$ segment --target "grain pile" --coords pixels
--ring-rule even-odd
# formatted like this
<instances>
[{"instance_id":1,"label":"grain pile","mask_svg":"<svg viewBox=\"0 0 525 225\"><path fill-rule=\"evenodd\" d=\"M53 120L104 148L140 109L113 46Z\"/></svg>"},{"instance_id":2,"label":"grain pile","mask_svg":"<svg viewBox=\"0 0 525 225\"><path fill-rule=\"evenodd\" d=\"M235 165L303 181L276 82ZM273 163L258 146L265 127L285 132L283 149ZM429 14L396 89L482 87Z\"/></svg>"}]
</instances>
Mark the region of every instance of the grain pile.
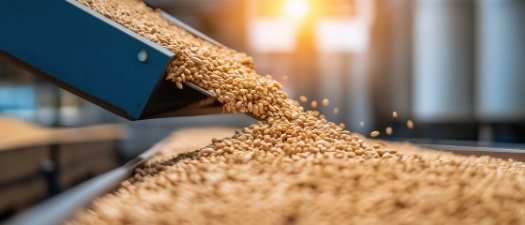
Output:
<instances>
[{"instance_id":1,"label":"grain pile","mask_svg":"<svg viewBox=\"0 0 525 225\"><path fill-rule=\"evenodd\" d=\"M478 158L457 156L452 154L419 149L407 144L385 144L353 134L336 125L318 117L320 113L313 111L305 112L298 102L289 99L279 83L270 76L260 77L253 69L253 62L249 56L221 46L214 46L192 36L161 18L159 13L147 8L141 1L95 0L79 0L84 4L149 39L176 53L179 57L171 63L167 78L181 88L184 81L189 81L214 93L227 112L252 113L263 121L236 132L232 137L211 140L206 147L180 157L174 157L180 153L167 147L132 178L124 182L119 190L94 201L92 209L81 212L71 224L344 224L425 224L514 224L525 223L525 208L521 207L525 200L525 177L523 163L508 161L487 157ZM315 100L310 106L317 107Z\"/></svg>"},{"instance_id":2,"label":"grain pile","mask_svg":"<svg viewBox=\"0 0 525 225\"><path fill-rule=\"evenodd\" d=\"M187 136L197 133L212 133L218 137L232 134L232 130L224 130L224 134L213 130L182 131L162 150L161 154L147 162L147 168L138 171L134 178L124 182L116 193L107 195L94 202L93 209L81 212L71 224L340 224L344 223L364 224L523 224L525 210L521 206L525 200L523 192L525 187L522 163L484 157L479 158L458 156L448 153L418 149L408 144L382 143L370 140L365 143L362 137L354 135L349 138L349 149L339 150L328 144L298 154L294 149L285 147L268 151L255 146L264 142L252 137L262 134L269 129L268 125L257 124L230 138L215 140L213 144L199 151L174 159L176 155L191 148L180 148ZM204 143L209 137L192 136L195 142Z\"/></svg>"}]
</instances>

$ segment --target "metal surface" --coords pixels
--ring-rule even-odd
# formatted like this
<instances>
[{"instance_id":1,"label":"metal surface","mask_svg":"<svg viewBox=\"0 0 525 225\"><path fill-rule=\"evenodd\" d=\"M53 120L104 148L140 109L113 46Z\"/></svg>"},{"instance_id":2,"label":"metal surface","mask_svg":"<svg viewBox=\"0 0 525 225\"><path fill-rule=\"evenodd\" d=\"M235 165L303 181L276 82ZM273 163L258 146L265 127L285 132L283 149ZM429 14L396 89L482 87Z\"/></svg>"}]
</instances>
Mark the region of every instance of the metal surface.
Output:
<instances>
[{"instance_id":1,"label":"metal surface","mask_svg":"<svg viewBox=\"0 0 525 225\"><path fill-rule=\"evenodd\" d=\"M86 207L96 198L105 194L113 192L119 187L121 182L132 176L134 169L142 167L145 159L152 157L160 147L165 140L155 146L127 164L117 169L95 178L37 206L22 214L8 221L5 225L14 225L37 224L45 225L60 224L74 216L73 213L79 209ZM479 156L486 155L506 159L511 158L518 161L525 161L525 151L521 150L493 148L473 147L446 145L418 144L421 147L432 149L447 151L462 155L472 155Z\"/></svg>"},{"instance_id":2,"label":"metal surface","mask_svg":"<svg viewBox=\"0 0 525 225\"><path fill-rule=\"evenodd\" d=\"M159 79L164 75L166 66L174 54L98 13L73 0L55 0L49 1L25 0L4 2L0 8L0 27L3 31L0 37L0 48L5 55L10 55L10 61L18 59L17 64L25 64L24 68L30 67L31 72L38 74L69 91L73 92L110 110L117 114L130 119L138 119ZM149 56L148 63L143 63L136 59L137 53L142 50L147 51Z\"/></svg>"},{"instance_id":3,"label":"metal surface","mask_svg":"<svg viewBox=\"0 0 525 225\"><path fill-rule=\"evenodd\" d=\"M507 159L511 158L515 160L525 162L525 150L514 149L494 148L477 147L463 146L441 145L429 144L418 144L418 146L425 148L435 149L445 151L450 151L456 154L467 156L489 156L503 159Z\"/></svg>"},{"instance_id":4,"label":"metal surface","mask_svg":"<svg viewBox=\"0 0 525 225\"><path fill-rule=\"evenodd\" d=\"M0 58L17 65L61 87L118 115L131 120L149 119L170 116L185 116L222 113L222 105L217 102L199 109L194 107L187 107L207 98L211 94L194 85L186 83L190 88L177 89L173 82L165 80L166 69L175 54L74 0L53 0L49 1L26 0L4 2L0 8L0 28L4 31L0 37ZM216 45L221 44L163 12L165 18L196 36Z\"/></svg>"},{"instance_id":5,"label":"metal surface","mask_svg":"<svg viewBox=\"0 0 525 225\"><path fill-rule=\"evenodd\" d=\"M223 44L221 44L215 40L207 36L188 25L179 20L165 12L162 11L161 14L165 19L178 26L197 37L201 38L201 39L211 43L217 46L221 46Z\"/></svg>"},{"instance_id":6,"label":"metal surface","mask_svg":"<svg viewBox=\"0 0 525 225\"><path fill-rule=\"evenodd\" d=\"M494 1L488 0L478 0L475 16L476 20L476 58L475 97L476 115L478 120L483 122L500 123L511 123L515 121L525 121L525 106L523 98L525 95L525 63L522 62L525 57L525 27L523 23L525 20L525 1L507 0Z\"/></svg>"},{"instance_id":7,"label":"metal surface","mask_svg":"<svg viewBox=\"0 0 525 225\"><path fill-rule=\"evenodd\" d=\"M32 208L26 212L6 222L6 224L15 225L23 225L32 224L49 225L62 224L74 214L78 210L88 205L97 197L113 191L119 187L121 182L131 177L135 168L143 166L144 160L152 157L155 153L159 151L160 147L165 141L161 142L121 167L94 178L78 186Z\"/></svg>"}]
</instances>

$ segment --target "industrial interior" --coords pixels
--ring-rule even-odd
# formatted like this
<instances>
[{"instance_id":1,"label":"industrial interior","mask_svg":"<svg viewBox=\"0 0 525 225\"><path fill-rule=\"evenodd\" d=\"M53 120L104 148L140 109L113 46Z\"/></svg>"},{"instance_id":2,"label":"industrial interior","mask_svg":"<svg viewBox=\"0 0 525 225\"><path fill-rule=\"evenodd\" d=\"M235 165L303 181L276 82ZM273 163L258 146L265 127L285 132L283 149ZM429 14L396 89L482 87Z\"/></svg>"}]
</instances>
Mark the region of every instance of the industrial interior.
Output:
<instances>
[{"instance_id":1,"label":"industrial interior","mask_svg":"<svg viewBox=\"0 0 525 225\"><path fill-rule=\"evenodd\" d=\"M467 156L488 156L514 163L525 161L525 87L525 2L517 0L205 0L144 0L147 6L158 10L159 16L212 46L224 46L252 57L254 71L261 76L271 75L290 99L297 100L301 110L318 110L317 116L355 134L362 135L365 142L404 147L400 143ZM75 213L89 207L94 200L118 190L138 173L143 176L149 165L160 156L166 157L162 144L169 140L171 145L193 151L214 145L222 138L247 131L253 124L270 122L251 109L230 114L217 93L194 81L174 82L165 78L182 65L175 65L180 56L150 38L130 29L111 13L107 14L99 12L105 2L115 2L118 10L120 2L142 2L130 0L56 0L52 3L29 0L4 2L0 8L0 181L0 221L9 224L61 224L73 221ZM492 217L486 216L485 220L443 220L450 224L525 224L525 214L512 214L517 220L505 221L499 220L503 213ZM399 214L395 211L392 218L406 219L407 224L420 224L419 214ZM309 224L297 216L291 221L264 223ZM505 178L518 182L525 167L517 166L516 176ZM371 215L365 224L382 224ZM327 220L322 224L339 224L346 220ZM178 152L169 159L192 157ZM77 225L91 221L80 216ZM464 210L476 209L476 205L467 205ZM214 136L205 129L210 129L221 135ZM192 224L204 224L197 218ZM167 223L183 224L174 219ZM155 224L145 219L142 224ZM106 224L118 224L108 219Z\"/></svg>"}]
</instances>

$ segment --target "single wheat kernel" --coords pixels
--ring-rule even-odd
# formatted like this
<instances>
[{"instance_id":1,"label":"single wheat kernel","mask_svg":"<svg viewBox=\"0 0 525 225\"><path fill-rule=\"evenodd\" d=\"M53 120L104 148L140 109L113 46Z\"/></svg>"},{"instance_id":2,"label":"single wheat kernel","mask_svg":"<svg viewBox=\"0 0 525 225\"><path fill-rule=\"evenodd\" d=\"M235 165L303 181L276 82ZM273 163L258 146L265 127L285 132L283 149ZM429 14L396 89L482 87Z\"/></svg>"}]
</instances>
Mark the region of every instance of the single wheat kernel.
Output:
<instances>
[{"instance_id":1,"label":"single wheat kernel","mask_svg":"<svg viewBox=\"0 0 525 225\"><path fill-rule=\"evenodd\" d=\"M391 135L393 131L391 127L387 127L385 131L387 135Z\"/></svg>"},{"instance_id":2,"label":"single wheat kernel","mask_svg":"<svg viewBox=\"0 0 525 225\"><path fill-rule=\"evenodd\" d=\"M376 137L381 133L378 131L372 131L370 135L372 137Z\"/></svg>"},{"instance_id":3,"label":"single wheat kernel","mask_svg":"<svg viewBox=\"0 0 525 225\"><path fill-rule=\"evenodd\" d=\"M409 129L413 129L413 125L414 126L412 121L410 120L407 121L407 126Z\"/></svg>"},{"instance_id":4,"label":"single wheat kernel","mask_svg":"<svg viewBox=\"0 0 525 225\"><path fill-rule=\"evenodd\" d=\"M311 106L312 108L316 108L317 107L317 103L315 100L311 102Z\"/></svg>"},{"instance_id":5,"label":"single wheat kernel","mask_svg":"<svg viewBox=\"0 0 525 225\"><path fill-rule=\"evenodd\" d=\"M329 104L329 100L326 98L322 100L323 107L324 106L328 106Z\"/></svg>"},{"instance_id":6,"label":"single wheat kernel","mask_svg":"<svg viewBox=\"0 0 525 225\"><path fill-rule=\"evenodd\" d=\"M398 113L395 111L394 110L392 114L393 118L397 118L398 117Z\"/></svg>"},{"instance_id":7,"label":"single wheat kernel","mask_svg":"<svg viewBox=\"0 0 525 225\"><path fill-rule=\"evenodd\" d=\"M334 108L333 112L336 116L339 112L339 109L338 108Z\"/></svg>"},{"instance_id":8,"label":"single wheat kernel","mask_svg":"<svg viewBox=\"0 0 525 225\"><path fill-rule=\"evenodd\" d=\"M307 102L307 97L303 96L300 96L300 101L303 102Z\"/></svg>"}]
</instances>

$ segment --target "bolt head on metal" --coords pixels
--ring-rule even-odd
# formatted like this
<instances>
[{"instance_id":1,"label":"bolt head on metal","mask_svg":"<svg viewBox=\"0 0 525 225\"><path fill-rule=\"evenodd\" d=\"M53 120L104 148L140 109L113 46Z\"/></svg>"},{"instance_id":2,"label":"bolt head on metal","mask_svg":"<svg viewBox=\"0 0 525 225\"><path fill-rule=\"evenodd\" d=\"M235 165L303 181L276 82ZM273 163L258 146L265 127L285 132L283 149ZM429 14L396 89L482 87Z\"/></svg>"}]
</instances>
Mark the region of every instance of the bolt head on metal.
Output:
<instances>
[{"instance_id":1,"label":"bolt head on metal","mask_svg":"<svg viewBox=\"0 0 525 225\"><path fill-rule=\"evenodd\" d=\"M146 62L148 58L148 56L146 50L143 50L139 52L137 58L138 56L138 60L142 62Z\"/></svg>"}]
</instances>

